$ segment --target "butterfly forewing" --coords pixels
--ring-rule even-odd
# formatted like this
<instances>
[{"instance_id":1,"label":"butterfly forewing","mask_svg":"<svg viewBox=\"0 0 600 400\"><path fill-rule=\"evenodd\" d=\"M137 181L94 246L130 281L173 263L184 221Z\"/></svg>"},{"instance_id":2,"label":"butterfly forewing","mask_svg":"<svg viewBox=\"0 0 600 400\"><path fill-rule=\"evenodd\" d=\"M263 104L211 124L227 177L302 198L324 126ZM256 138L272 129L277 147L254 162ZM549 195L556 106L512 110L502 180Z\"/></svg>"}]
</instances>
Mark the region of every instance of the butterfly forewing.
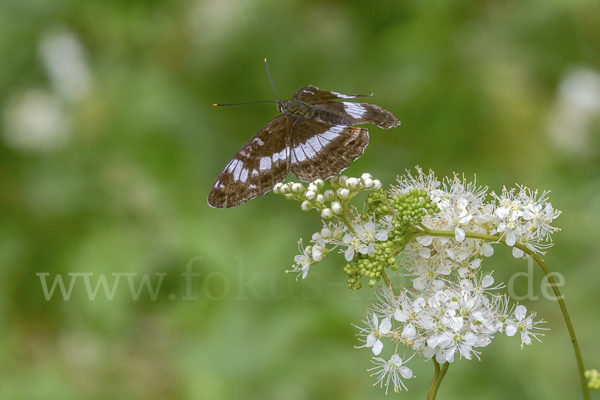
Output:
<instances>
[{"instance_id":1,"label":"butterfly forewing","mask_svg":"<svg viewBox=\"0 0 600 400\"><path fill-rule=\"evenodd\" d=\"M317 115L325 121L338 120L348 121L348 125L361 124L373 124L381 128L386 129L397 126L400 124L392 113L376 105L365 103L361 103L345 101L332 101L327 103L311 105L317 111Z\"/></svg>"},{"instance_id":2,"label":"butterfly forewing","mask_svg":"<svg viewBox=\"0 0 600 400\"><path fill-rule=\"evenodd\" d=\"M381 128L386 129L400 125L393 114L376 105L365 103L358 103L350 101L335 101L339 100L369 97L373 95L349 95L328 91L322 91L313 86L306 86L300 88L295 94L292 100L305 102L317 111L316 119L329 124L341 124L348 125L372 123Z\"/></svg>"},{"instance_id":3,"label":"butterfly forewing","mask_svg":"<svg viewBox=\"0 0 600 400\"><path fill-rule=\"evenodd\" d=\"M333 100L358 98L371 97L373 95L355 95L357 94L348 95L330 91L322 91L315 87L311 85L300 88L294 95L292 99L294 101L302 101L308 103L321 103Z\"/></svg>"},{"instance_id":4,"label":"butterfly forewing","mask_svg":"<svg viewBox=\"0 0 600 400\"><path fill-rule=\"evenodd\" d=\"M284 180L290 171L290 153L291 141L289 116L284 114L276 118L264 127L239 150L220 173L214 183L208 197L209 205L216 208L234 207L272 190L275 184Z\"/></svg>"},{"instance_id":5,"label":"butterfly forewing","mask_svg":"<svg viewBox=\"0 0 600 400\"><path fill-rule=\"evenodd\" d=\"M291 148L291 171L298 179L309 182L318 179L324 179L338 174L350 166L350 162L355 160L362 155L369 141L368 129L351 127L343 125L331 125L307 118L295 117L292 124L293 128Z\"/></svg>"}]
</instances>

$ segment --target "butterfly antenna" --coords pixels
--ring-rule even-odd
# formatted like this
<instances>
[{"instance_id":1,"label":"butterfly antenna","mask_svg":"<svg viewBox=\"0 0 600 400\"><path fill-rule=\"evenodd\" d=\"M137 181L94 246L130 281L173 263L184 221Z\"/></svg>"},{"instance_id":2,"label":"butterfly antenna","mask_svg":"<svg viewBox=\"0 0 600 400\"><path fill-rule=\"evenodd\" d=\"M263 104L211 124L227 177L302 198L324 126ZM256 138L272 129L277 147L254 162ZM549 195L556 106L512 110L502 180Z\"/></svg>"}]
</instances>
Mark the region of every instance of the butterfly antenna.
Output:
<instances>
[{"instance_id":1,"label":"butterfly antenna","mask_svg":"<svg viewBox=\"0 0 600 400\"><path fill-rule=\"evenodd\" d=\"M265 57L264 61L268 75L270 79L272 86L275 92L278 97L279 100L281 100L281 98L278 93L273 82L271 75L269 71L268 62L267 64L267 60Z\"/></svg>"},{"instance_id":2,"label":"butterfly antenna","mask_svg":"<svg viewBox=\"0 0 600 400\"><path fill-rule=\"evenodd\" d=\"M276 101L270 100L261 100L259 101L255 101L236 103L229 103L217 104L213 104L213 106L221 106L238 105L249 104L253 103L268 102L276 103Z\"/></svg>"}]
</instances>

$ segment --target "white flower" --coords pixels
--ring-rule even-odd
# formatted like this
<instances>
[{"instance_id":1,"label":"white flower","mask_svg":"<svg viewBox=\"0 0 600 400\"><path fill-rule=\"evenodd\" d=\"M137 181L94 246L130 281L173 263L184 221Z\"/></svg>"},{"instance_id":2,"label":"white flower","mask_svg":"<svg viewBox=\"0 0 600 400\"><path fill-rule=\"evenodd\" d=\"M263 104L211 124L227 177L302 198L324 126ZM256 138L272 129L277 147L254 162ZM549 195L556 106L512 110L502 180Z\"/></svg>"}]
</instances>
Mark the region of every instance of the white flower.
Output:
<instances>
[{"instance_id":1,"label":"white flower","mask_svg":"<svg viewBox=\"0 0 600 400\"><path fill-rule=\"evenodd\" d=\"M367 371L375 371L372 375L376 375L377 379L376 383L374 385L380 384L380 387L386 386L386 395L388 392L390 383L392 383L394 392L398 392L403 389L408 390L401 378L408 379L413 378L413 371L409 368L402 365L409 361L414 355L404 361L402 359L398 354L393 354L389 361L377 357L373 357L373 361L377 366L370 369Z\"/></svg>"},{"instance_id":2,"label":"white flower","mask_svg":"<svg viewBox=\"0 0 600 400\"><path fill-rule=\"evenodd\" d=\"M536 327L536 325L545 322L543 321L538 321L534 322L535 313L531 313L530 317L526 317L527 310L525 306L519 304L514 311L514 319L508 319L506 322L506 332L507 336L514 336L517 332L521 332L521 347L522 349L524 344L529 346L532 342L531 339L532 337L541 342L538 336L543 336L543 334L536 332L531 332L532 329L545 329Z\"/></svg>"},{"instance_id":3,"label":"white flower","mask_svg":"<svg viewBox=\"0 0 600 400\"><path fill-rule=\"evenodd\" d=\"M363 254L371 254L374 250L374 244L376 240L383 241L387 240L387 231L383 230L377 231L375 223L369 220L366 224L357 226L356 233L363 245L359 250Z\"/></svg>"},{"instance_id":4,"label":"white flower","mask_svg":"<svg viewBox=\"0 0 600 400\"><path fill-rule=\"evenodd\" d=\"M346 250L344 252L346 261L350 261L354 258L355 253L362 245L358 237L354 236L350 234L346 234L343 238L343 244L348 246Z\"/></svg>"},{"instance_id":5,"label":"white flower","mask_svg":"<svg viewBox=\"0 0 600 400\"><path fill-rule=\"evenodd\" d=\"M289 183L284 183L282 187L281 188L281 193L292 193L292 184L291 182Z\"/></svg>"},{"instance_id":6,"label":"white flower","mask_svg":"<svg viewBox=\"0 0 600 400\"><path fill-rule=\"evenodd\" d=\"M418 253L424 258L419 258L412 260L407 263L406 268L414 272L420 276L412 281L415 289L420 290L424 290L427 288L432 287L437 290L443 289L445 285L444 277L451 274L450 264L444 259L437 258L430 260L423 255L423 251L429 249L425 248Z\"/></svg>"},{"instance_id":7,"label":"white flower","mask_svg":"<svg viewBox=\"0 0 600 400\"><path fill-rule=\"evenodd\" d=\"M301 254L294 257L295 265L292 271L298 272L302 275L302 279L305 279L313 262L311 257L312 251L312 246L308 246L304 248L301 241L299 241L298 245L299 251L300 249Z\"/></svg>"},{"instance_id":8,"label":"white flower","mask_svg":"<svg viewBox=\"0 0 600 400\"><path fill-rule=\"evenodd\" d=\"M351 177L346 180L346 187L351 190L353 190L357 188L359 184L359 180L357 178Z\"/></svg>"},{"instance_id":9,"label":"white flower","mask_svg":"<svg viewBox=\"0 0 600 400\"><path fill-rule=\"evenodd\" d=\"M333 190L326 190L323 195L325 200L327 201L331 201L334 200L335 196L335 194Z\"/></svg>"},{"instance_id":10,"label":"white flower","mask_svg":"<svg viewBox=\"0 0 600 400\"><path fill-rule=\"evenodd\" d=\"M331 210L332 210L334 214L340 214L342 211L342 207L340 203L338 202L332 202L331 205Z\"/></svg>"},{"instance_id":11,"label":"white flower","mask_svg":"<svg viewBox=\"0 0 600 400\"><path fill-rule=\"evenodd\" d=\"M328 227L324 227L323 229L322 227L320 234L322 238L327 239L331 238L333 233L332 232Z\"/></svg>"},{"instance_id":12,"label":"white flower","mask_svg":"<svg viewBox=\"0 0 600 400\"><path fill-rule=\"evenodd\" d=\"M298 183L293 183L292 186L292 192L298 194L300 194L304 192L305 190L304 186L302 184Z\"/></svg>"},{"instance_id":13,"label":"white flower","mask_svg":"<svg viewBox=\"0 0 600 400\"><path fill-rule=\"evenodd\" d=\"M318 250L323 251L319 248L325 248L325 245L327 242L323 237L320 232L317 232L312 235L311 240L312 243L315 243L315 246L313 246L313 253Z\"/></svg>"},{"instance_id":14,"label":"white flower","mask_svg":"<svg viewBox=\"0 0 600 400\"><path fill-rule=\"evenodd\" d=\"M340 188L339 190L338 188L338 194L343 200L348 199L350 195L350 191L348 189L344 188Z\"/></svg>"},{"instance_id":15,"label":"white flower","mask_svg":"<svg viewBox=\"0 0 600 400\"><path fill-rule=\"evenodd\" d=\"M458 352L460 356L470 360L471 358L471 353L475 354L479 359L479 352L472 350L477 344L478 338L473 332L468 329L463 329L464 325L464 319L461 317L450 317L444 319L444 324L448 329L444 332L443 332L438 341L441 349L438 353L438 362L444 361L451 363L453 362L455 353Z\"/></svg>"},{"instance_id":16,"label":"white flower","mask_svg":"<svg viewBox=\"0 0 600 400\"><path fill-rule=\"evenodd\" d=\"M367 318L367 328L358 327L362 332L358 335L366 338L360 340L366 343L362 346L355 346L356 348L360 348L365 347L372 348L372 350L375 355L379 355L382 350L384 345L380 338L380 337L388 332L391 325L389 318L384 319L384 320L380 326L378 317L375 313L371 313L370 318Z\"/></svg>"},{"instance_id":17,"label":"white flower","mask_svg":"<svg viewBox=\"0 0 600 400\"><path fill-rule=\"evenodd\" d=\"M324 208L321 213L321 217L325 219L329 219L332 218L333 214L331 209L327 208Z\"/></svg>"},{"instance_id":18,"label":"white flower","mask_svg":"<svg viewBox=\"0 0 600 400\"><path fill-rule=\"evenodd\" d=\"M391 228L391 223L389 218L381 218L380 222L377 224L370 220L366 222L359 220L353 224L354 234L346 234L343 239L343 243L338 243L347 247L348 248L344 251L346 260L351 261L357 251L362 254L371 255L375 250L375 243L378 241L386 241L388 237L388 233Z\"/></svg>"},{"instance_id":19,"label":"white flower","mask_svg":"<svg viewBox=\"0 0 600 400\"><path fill-rule=\"evenodd\" d=\"M426 304L426 300L422 297L417 297L414 301L410 301L409 297L405 293L402 297L401 304L395 311L393 316L397 321L401 322L405 322L410 321L417 318L419 312L425 308Z\"/></svg>"},{"instance_id":20,"label":"white flower","mask_svg":"<svg viewBox=\"0 0 600 400\"><path fill-rule=\"evenodd\" d=\"M314 246L312 254L312 257L315 262L319 262L322 261L323 257L322 251L319 246Z\"/></svg>"}]
</instances>

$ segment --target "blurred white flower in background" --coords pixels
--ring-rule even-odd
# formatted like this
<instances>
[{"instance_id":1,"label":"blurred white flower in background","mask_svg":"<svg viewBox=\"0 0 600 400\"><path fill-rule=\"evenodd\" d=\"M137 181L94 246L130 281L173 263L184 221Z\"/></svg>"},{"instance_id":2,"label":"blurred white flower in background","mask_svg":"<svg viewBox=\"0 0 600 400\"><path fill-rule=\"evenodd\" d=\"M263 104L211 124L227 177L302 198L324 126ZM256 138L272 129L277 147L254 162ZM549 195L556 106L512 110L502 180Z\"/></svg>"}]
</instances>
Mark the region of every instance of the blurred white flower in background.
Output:
<instances>
[{"instance_id":1,"label":"blurred white flower in background","mask_svg":"<svg viewBox=\"0 0 600 400\"><path fill-rule=\"evenodd\" d=\"M600 74L595 70L584 68L577 68L568 71L560 83L558 88L556 102L551 119L549 134L556 147L566 155L573 157L592 157L597 151L597 147L592 144L592 130L595 122L600 121Z\"/></svg>"},{"instance_id":2,"label":"blurred white flower in background","mask_svg":"<svg viewBox=\"0 0 600 400\"><path fill-rule=\"evenodd\" d=\"M29 90L12 96L3 111L5 124L4 139L7 145L17 150L30 151L49 151L63 148L68 142L69 136L68 121L61 107L60 101L49 93L41 90Z\"/></svg>"},{"instance_id":3,"label":"blurred white flower in background","mask_svg":"<svg viewBox=\"0 0 600 400\"><path fill-rule=\"evenodd\" d=\"M26 89L15 92L3 106L4 128L4 142L15 150L39 152L60 150L68 144L71 135L70 124L70 118L65 102L70 103L80 100L89 93L93 85L90 71L85 56L85 49L78 38L66 28L48 30L40 39L39 49L40 61L46 70L50 83L50 89Z\"/></svg>"},{"instance_id":4,"label":"blurred white flower in background","mask_svg":"<svg viewBox=\"0 0 600 400\"><path fill-rule=\"evenodd\" d=\"M86 52L84 47L80 41L73 33L66 29L59 29L50 31L44 34L41 39L39 47L39 52L41 61L47 72L52 86L56 92L69 101L76 101L88 94L92 87L92 79L86 59Z\"/></svg>"},{"instance_id":5,"label":"blurred white flower in background","mask_svg":"<svg viewBox=\"0 0 600 400\"><path fill-rule=\"evenodd\" d=\"M15 150L39 152L60 150L67 145L71 136L69 112L66 108L66 103L72 103L82 99L89 93L93 86L92 77L86 60L85 49L77 36L66 28L48 30L41 36L38 49L40 57L40 61L46 70L50 84L50 89L28 89L18 91L11 96L3 108L4 120L4 142Z\"/></svg>"}]
</instances>

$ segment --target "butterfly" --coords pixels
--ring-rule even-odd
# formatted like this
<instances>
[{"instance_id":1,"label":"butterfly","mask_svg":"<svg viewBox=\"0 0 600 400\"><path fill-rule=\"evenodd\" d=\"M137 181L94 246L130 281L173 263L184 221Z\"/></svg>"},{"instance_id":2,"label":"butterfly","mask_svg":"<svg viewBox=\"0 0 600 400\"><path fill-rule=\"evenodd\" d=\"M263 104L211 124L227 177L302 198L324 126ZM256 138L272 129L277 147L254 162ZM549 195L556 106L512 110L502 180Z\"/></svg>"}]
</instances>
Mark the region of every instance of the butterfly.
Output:
<instances>
[{"instance_id":1,"label":"butterfly","mask_svg":"<svg viewBox=\"0 0 600 400\"><path fill-rule=\"evenodd\" d=\"M214 182L208 197L208 205L217 208L235 207L272 190L275 184L282 182L291 171L300 181L311 182L317 179L326 179L338 174L350 166L350 162L360 158L369 142L368 128L356 127L352 125L370 123L386 130L401 124L392 113L372 104L347 101L350 99L372 97L372 95L347 95L331 91L323 91L313 86L302 86L294 95L291 101L283 100L275 101L278 111L282 113L266 125L247 142L242 147L225 166Z\"/></svg>"}]
</instances>

